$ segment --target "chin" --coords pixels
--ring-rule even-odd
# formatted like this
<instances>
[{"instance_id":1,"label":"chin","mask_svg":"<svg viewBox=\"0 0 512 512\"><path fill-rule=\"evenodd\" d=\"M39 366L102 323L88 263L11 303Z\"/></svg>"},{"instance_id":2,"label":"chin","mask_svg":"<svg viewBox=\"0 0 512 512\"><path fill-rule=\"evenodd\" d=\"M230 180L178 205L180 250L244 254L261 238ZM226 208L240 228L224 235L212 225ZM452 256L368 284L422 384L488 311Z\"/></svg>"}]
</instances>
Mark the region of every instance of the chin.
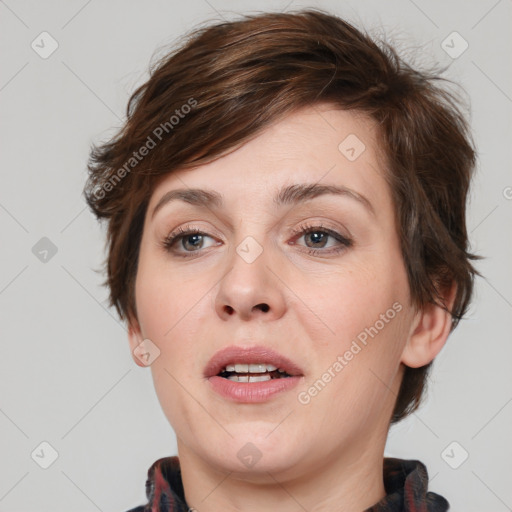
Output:
<instances>
[{"instance_id":1,"label":"chin","mask_svg":"<svg viewBox=\"0 0 512 512\"><path fill-rule=\"evenodd\" d=\"M266 429L262 435L260 428L259 434L251 436L246 429L243 434L236 435L222 446L218 445L217 451L205 453L204 457L220 470L234 473L240 479L260 477L262 481L268 481L269 474L285 473L293 469L302 457L296 448L303 447L303 444L291 441L290 436L286 436L284 430L281 436L273 434L267 435L272 430Z\"/></svg>"},{"instance_id":2,"label":"chin","mask_svg":"<svg viewBox=\"0 0 512 512\"><path fill-rule=\"evenodd\" d=\"M232 478L254 482L268 483L270 478L273 482L272 476L280 475L280 479L290 472L295 472L297 467L295 459L284 453L275 453L269 454L262 454L260 459L257 454L252 462L247 454L241 462L236 455L229 457L225 457L215 463L220 470L231 473Z\"/></svg>"}]
</instances>

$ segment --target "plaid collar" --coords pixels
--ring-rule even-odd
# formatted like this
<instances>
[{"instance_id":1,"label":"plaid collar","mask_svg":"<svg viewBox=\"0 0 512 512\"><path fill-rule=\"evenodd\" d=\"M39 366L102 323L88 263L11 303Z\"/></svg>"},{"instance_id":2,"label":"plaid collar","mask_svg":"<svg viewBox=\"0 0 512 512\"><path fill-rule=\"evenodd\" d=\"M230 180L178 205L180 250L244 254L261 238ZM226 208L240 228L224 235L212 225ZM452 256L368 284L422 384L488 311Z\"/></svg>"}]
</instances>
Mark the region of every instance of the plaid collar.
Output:
<instances>
[{"instance_id":1,"label":"plaid collar","mask_svg":"<svg viewBox=\"0 0 512 512\"><path fill-rule=\"evenodd\" d=\"M407 460L395 458L384 458L384 484L387 495L377 503L363 512L446 512L449 508L449 503L444 497L432 492L427 492L428 484L428 474L425 465L417 460ZM126 512L189 512L189 508L185 501L178 456L159 458L149 467L146 488L147 504L132 509Z\"/></svg>"}]
</instances>

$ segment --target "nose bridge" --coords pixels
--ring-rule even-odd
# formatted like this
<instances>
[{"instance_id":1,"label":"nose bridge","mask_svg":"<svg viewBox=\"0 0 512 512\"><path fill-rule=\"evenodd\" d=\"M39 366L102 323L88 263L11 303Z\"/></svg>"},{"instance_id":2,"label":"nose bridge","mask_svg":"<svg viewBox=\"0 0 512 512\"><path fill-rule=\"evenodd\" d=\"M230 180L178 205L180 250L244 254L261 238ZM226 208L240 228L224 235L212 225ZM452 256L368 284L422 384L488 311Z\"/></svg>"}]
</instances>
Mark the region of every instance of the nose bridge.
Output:
<instances>
[{"instance_id":1,"label":"nose bridge","mask_svg":"<svg viewBox=\"0 0 512 512\"><path fill-rule=\"evenodd\" d=\"M271 269L276 260L264 234L246 235L230 252L228 264L229 269L220 283L215 299L215 307L219 316L225 319L230 316L238 316L244 320L263 315L267 318L276 319L283 314L285 301L283 296L283 292Z\"/></svg>"}]
</instances>

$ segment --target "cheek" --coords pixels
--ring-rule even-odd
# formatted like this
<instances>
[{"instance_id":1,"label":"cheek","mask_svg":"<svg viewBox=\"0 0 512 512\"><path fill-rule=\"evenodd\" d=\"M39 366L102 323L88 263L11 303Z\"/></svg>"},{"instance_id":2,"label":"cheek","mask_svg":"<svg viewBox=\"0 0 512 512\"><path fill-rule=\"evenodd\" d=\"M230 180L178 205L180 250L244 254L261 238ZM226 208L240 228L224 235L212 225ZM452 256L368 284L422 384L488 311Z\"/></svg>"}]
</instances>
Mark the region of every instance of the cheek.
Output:
<instances>
[{"instance_id":1,"label":"cheek","mask_svg":"<svg viewBox=\"0 0 512 512\"><path fill-rule=\"evenodd\" d=\"M398 393L397 382L397 373L400 367L400 356L406 337L406 328L408 309L400 303L382 300L383 307L376 307L370 303L364 311L357 305L346 305L353 316L346 315L346 319L340 319L336 325L337 333L335 340L326 347L322 347L318 353L319 360L315 367L315 371L308 380L302 399L311 401L311 409L307 412L313 421L317 421L315 417L338 428L352 422L364 429L369 425L374 425L385 411L391 409Z\"/></svg>"},{"instance_id":2,"label":"cheek","mask_svg":"<svg viewBox=\"0 0 512 512\"><path fill-rule=\"evenodd\" d=\"M143 240L139 260L138 271L136 280L135 293L137 310L143 333L148 337L154 336L159 339L169 338L174 330L187 324L183 319L193 312L193 305L199 302L206 290L201 288L201 281L185 275L181 272L172 269L166 259L157 254L155 249L151 249Z\"/></svg>"},{"instance_id":3,"label":"cheek","mask_svg":"<svg viewBox=\"0 0 512 512\"><path fill-rule=\"evenodd\" d=\"M197 347L193 342L197 337L197 327L200 323L201 312L205 304L200 299L205 296L205 290L198 289L198 282L185 282L182 275L170 272L164 263L147 257L142 252L139 262L139 270L136 281L136 300L138 316L143 337L151 340L159 348L160 354L152 363L151 370L155 391L163 411L171 425L189 424L202 415L202 411L190 406L189 397L183 390L183 386L187 389L192 389L193 385L188 380L193 372L192 365L196 359Z\"/></svg>"},{"instance_id":4,"label":"cheek","mask_svg":"<svg viewBox=\"0 0 512 512\"><path fill-rule=\"evenodd\" d=\"M408 301L408 284L403 265L391 266L391 258L381 258L375 255L369 254L364 258L360 257L346 265L344 269L324 275L308 276L298 276L294 290L309 310L304 318L310 318L309 326L320 325L312 339L317 338L321 345L327 346L337 341L343 344L354 338L364 329L373 325L397 302L404 306ZM389 315L394 315L395 311L391 310Z\"/></svg>"},{"instance_id":5,"label":"cheek","mask_svg":"<svg viewBox=\"0 0 512 512\"><path fill-rule=\"evenodd\" d=\"M192 277L172 270L166 261L141 251L139 263L139 270L136 281L136 301L138 316L143 337L148 338L158 346L161 355L152 364L153 376L159 379L164 368L172 374L196 372L198 341L207 322L212 320L211 294L209 292L211 285L207 279L198 278L197 273ZM167 386L175 387L176 382L167 382ZM167 374L167 380L172 378Z\"/></svg>"},{"instance_id":6,"label":"cheek","mask_svg":"<svg viewBox=\"0 0 512 512\"><path fill-rule=\"evenodd\" d=\"M362 419L368 414L376 414L385 406L390 406L395 397L392 391L395 377L400 365L400 356L407 338L407 327L409 319L409 289L405 268L400 257L390 251L385 254L369 253L351 264L346 271L332 274L328 279L322 280L322 293L310 294L308 300L312 310L317 311L324 327L319 330L315 321L303 323L314 345L314 372L306 384L323 390L323 381L329 381L314 411L331 410L334 403L338 404L335 408L340 422L346 414L357 413ZM308 289L308 283L303 282L303 290ZM317 390L309 388L315 394Z\"/></svg>"}]
</instances>

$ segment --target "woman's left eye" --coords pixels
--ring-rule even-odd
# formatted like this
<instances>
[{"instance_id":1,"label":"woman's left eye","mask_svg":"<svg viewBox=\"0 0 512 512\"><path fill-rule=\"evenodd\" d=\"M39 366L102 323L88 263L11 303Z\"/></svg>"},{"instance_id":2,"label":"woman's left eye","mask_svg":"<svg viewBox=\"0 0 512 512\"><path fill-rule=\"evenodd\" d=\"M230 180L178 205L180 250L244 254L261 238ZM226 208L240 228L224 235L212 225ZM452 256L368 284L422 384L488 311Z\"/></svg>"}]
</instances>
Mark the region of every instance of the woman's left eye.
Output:
<instances>
[{"instance_id":1,"label":"woman's left eye","mask_svg":"<svg viewBox=\"0 0 512 512\"><path fill-rule=\"evenodd\" d=\"M352 240L331 229L318 225L320 226L304 226L295 231L294 235L302 235L294 240L298 240L304 238L308 249L307 253L315 255L329 253L333 252L336 253L340 252L352 245ZM333 243L330 250L325 250L328 244L329 237Z\"/></svg>"},{"instance_id":2,"label":"woman's left eye","mask_svg":"<svg viewBox=\"0 0 512 512\"><path fill-rule=\"evenodd\" d=\"M306 242L307 252L313 255L317 255L333 253L338 253L352 245L352 240L331 229L320 226L302 226L293 232L293 240L292 245L295 245L297 240L304 238ZM187 257L194 253L213 245L217 245L212 237L196 228L186 226L183 228L179 228L168 236L163 242L164 249L177 255L183 257ZM209 245L204 245L207 239L214 241ZM332 241L331 245L328 244L328 238Z\"/></svg>"}]
</instances>

